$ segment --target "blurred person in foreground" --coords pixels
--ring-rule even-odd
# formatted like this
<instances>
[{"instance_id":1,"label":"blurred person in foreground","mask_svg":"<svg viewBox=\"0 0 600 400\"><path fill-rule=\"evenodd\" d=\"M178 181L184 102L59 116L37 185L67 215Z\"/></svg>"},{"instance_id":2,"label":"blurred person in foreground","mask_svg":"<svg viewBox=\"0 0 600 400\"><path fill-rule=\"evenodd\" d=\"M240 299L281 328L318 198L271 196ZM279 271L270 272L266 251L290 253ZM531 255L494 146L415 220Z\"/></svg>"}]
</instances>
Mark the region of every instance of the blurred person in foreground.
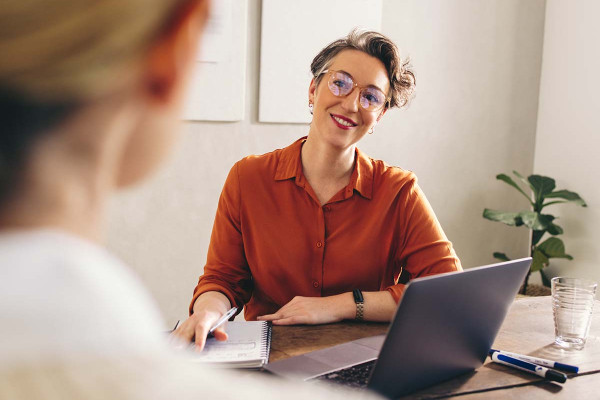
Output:
<instances>
[{"instance_id":1,"label":"blurred person in foreground","mask_svg":"<svg viewBox=\"0 0 600 400\"><path fill-rule=\"evenodd\" d=\"M210 4L205 0L11 0L0 3L0 355L0 399L57 399L206 398L281 398L285 389L287 398L325 397L334 398L348 395L295 387L292 391L288 385L195 366L169 352L161 320L153 301L130 270L99 246L105 206L114 190L138 181L149 173L163 157L177 135L180 108Z\"/></svg>"}]
</instances>

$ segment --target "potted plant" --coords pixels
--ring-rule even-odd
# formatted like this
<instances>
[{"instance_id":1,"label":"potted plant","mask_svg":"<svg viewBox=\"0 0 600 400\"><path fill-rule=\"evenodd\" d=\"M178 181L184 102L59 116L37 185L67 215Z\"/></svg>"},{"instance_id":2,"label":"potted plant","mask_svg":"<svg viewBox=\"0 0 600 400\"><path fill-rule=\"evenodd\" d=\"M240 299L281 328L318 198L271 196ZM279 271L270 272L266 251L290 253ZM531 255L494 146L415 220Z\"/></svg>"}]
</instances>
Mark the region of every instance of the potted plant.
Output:
<instances>
[{"instance_id":1,"label":"potted plant","mask_svg":"<svg viewBox=\"0 0 600 400\"><path fill-rule=\"evenodd\" d=\"M500 174L495 177L515 188L520 193L527 198L533 210L514 212L508 212L484 209L483 217L492 221L502 222L507 225L516 227L523 226L530 229L530 255L532 259L532 263L523 285L521 293L526 294L529 277L532 272L540 271L544 286L550 286L550 281L543 272L543 268L547 266L550 258L561 258L572 260L572 256L566 253L563 241L556 236L563 234L563 229L553 222L557 219L553 215L542 213L543 209L551 205L566 203L573 203L583 207L587 207L586 203L577 193L566 190L555 190L555 180L549 177L538 175L530 175L526 179L516 171L512 172L528 189L529 195L512 178L505 174ZM505 253L493 252L494 258L503 261L511 260Z\"/></svg>"}]
</instances>

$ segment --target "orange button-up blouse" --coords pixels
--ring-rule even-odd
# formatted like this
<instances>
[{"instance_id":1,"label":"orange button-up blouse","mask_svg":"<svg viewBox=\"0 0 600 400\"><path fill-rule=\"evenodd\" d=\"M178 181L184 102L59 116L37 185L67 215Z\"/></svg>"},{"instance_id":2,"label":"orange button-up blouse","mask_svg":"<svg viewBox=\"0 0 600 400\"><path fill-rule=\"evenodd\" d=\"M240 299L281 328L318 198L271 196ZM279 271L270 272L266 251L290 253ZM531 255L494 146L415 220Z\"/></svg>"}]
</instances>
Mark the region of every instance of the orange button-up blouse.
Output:
<instances>
[{"instance_id":1,"label":"orange button-up blouse","mask_svg":"<svg viewBox=\"0 0 600 400\"><path fill-rule=\"evenodd\" d=\"M229 173L219 201L204 271L194 291L190 312L197 297L206 291L218 291L227 296L233 306L245 307L245 319L254 321L257 316L273 313L296 296L328 296L352 291L355 287L365 291L389 290L397 303L406 285L397 282L401 273L410 279L445 272L462 270L460 262L420 188L413 173L369 158L357 149L355 167L348 185L322 206L303 174L300 156L303 138L288 147L259 156L249 156L236 163Z\"/></svg>"}]
</instances>

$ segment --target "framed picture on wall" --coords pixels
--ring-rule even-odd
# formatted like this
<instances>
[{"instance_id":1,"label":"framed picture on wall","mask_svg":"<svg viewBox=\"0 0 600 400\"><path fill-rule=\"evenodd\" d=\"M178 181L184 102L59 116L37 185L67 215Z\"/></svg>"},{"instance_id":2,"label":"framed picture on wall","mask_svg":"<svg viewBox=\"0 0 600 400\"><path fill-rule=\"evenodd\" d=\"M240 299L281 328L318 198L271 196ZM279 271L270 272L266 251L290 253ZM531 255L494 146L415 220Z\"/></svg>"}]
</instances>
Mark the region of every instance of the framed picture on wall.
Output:
<instances>
[{"instance_id":1,"label":"framed picture on wall","mask_svg":"<svg viewBox=\"0 0 600 400\"><path fill-rule=\"evenodd\" d=\"M308 108L308 88L312 77L310 73L310 64L314 56L326 45L336 39L345 36L356 26L374 30L381 30L382 8L382 0L263 0L262 7L259 113L259 122L294 123L309 123L311 118Z\"/></svg>"},{"instance_id":2,"label":"framed picture on wall","mask_svg":"<svg viewBox=\"0 0 600 400\"><path fill-rule=\"evenodd\" d=\"M219 0L212 2L212 10L198 54L195 67L196 71L190 83L191 87L184 106L183 119L195 121L239 121L244 119L246 55L247 8L247 0Z\"/></svg>"}]
</instances>

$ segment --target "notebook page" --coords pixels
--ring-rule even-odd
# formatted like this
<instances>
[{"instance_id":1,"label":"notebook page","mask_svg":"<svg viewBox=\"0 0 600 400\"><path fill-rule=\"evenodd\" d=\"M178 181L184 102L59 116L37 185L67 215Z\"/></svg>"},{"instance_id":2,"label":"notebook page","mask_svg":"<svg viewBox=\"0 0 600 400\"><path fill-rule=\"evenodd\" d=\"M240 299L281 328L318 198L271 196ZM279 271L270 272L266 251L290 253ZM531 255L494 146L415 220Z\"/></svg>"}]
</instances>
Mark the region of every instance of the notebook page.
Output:
<instances>
[{"instance_id":1,"label":"notebook page","mask_svg":"<svg viewBox=\"0 0 600 400\"><path fill-rule=\"evenodd\" d=\"M236 364L234 366L260 366L267 362L270 345L270 327L266 321L234 321L227 323L226 330L229 336L228 341L218 341L213 337L207 339L204 350L193 357L195 361L206 363L211 363Z\"/></svg>"}]
</instances>

